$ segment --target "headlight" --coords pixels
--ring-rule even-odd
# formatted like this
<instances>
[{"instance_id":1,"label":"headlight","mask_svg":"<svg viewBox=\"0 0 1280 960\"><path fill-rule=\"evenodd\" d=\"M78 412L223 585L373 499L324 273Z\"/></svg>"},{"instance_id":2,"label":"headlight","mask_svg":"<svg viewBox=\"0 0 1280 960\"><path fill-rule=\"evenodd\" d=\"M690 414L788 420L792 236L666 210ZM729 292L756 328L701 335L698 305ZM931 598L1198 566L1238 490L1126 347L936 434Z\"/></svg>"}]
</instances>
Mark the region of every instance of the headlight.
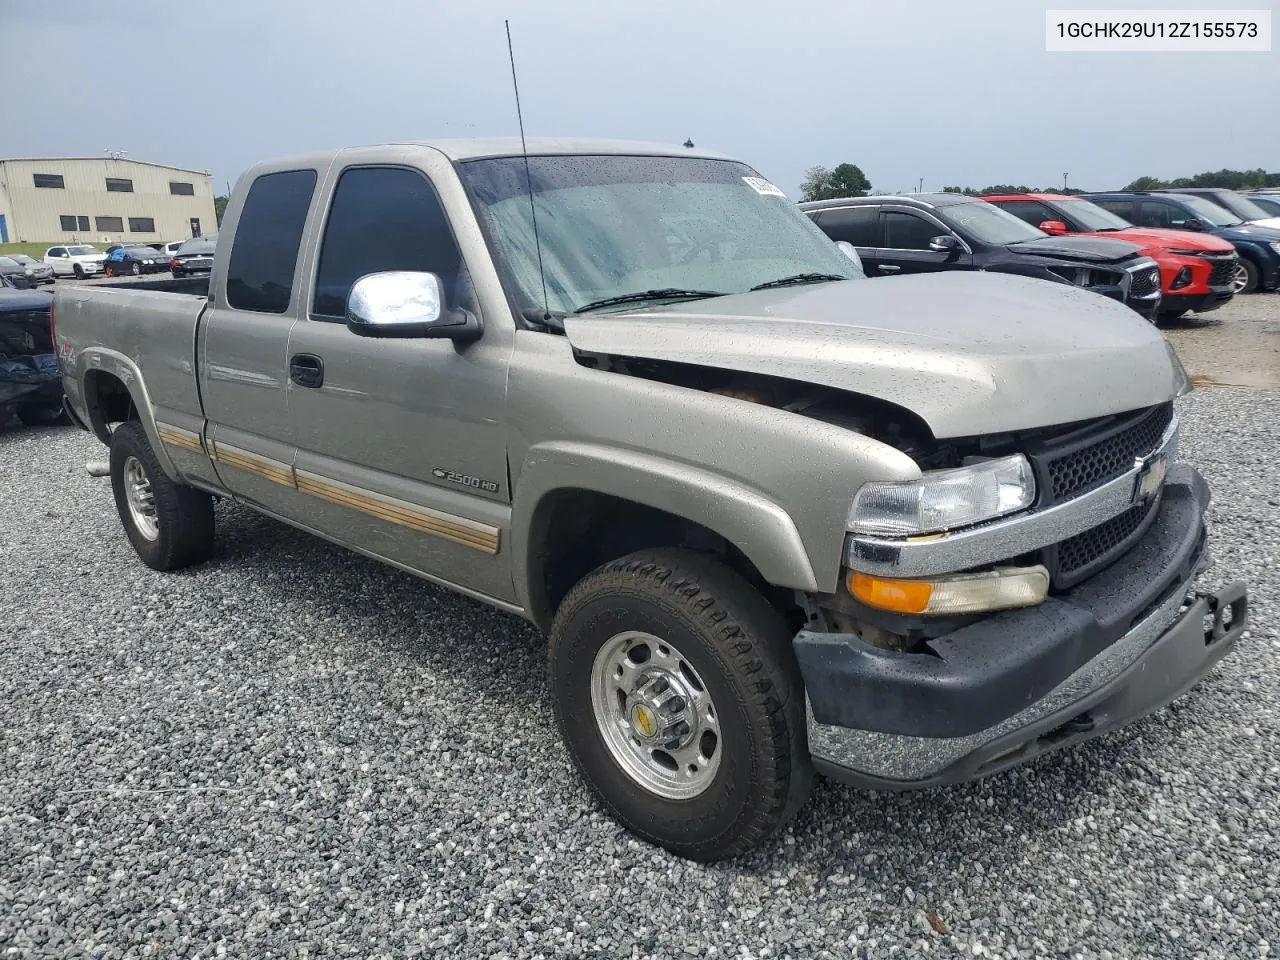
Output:
<instances>
[{"instance_id":1,"label":"headlight","mask_svg":"<svg viewBox=\"0 0 1280 960\"><path fill-rule=\"evenodd\" d=\"M33 271L30 267L24 269L25 276L29 277L33 276Z\"/></svg>"},{"instance_id":2,"label":"headlight","mask_svg":"<svg viewBox=\"0 0 1280 960\"><path fill-rule=\"evenodd\" d=\"M866 484L858 491L848 517L848 529L856 533L884 536L903 536L946 531L986 521L1030 507L1035 497L1035 482L1029 462L1021 454L954 469L927 472L919 480L904 482L875 482Z\"/></svg>"},{"instance_id":3,"label":"headlight","mask_svg":"<svg viewBox=\"0 0 1280 960\"><path fill-rule=\"evenodd\" d=\"M1280 242L1273 241L1269 243L1270 248L1275 252L1280 253Z\"/></svg>"}]
</instances>

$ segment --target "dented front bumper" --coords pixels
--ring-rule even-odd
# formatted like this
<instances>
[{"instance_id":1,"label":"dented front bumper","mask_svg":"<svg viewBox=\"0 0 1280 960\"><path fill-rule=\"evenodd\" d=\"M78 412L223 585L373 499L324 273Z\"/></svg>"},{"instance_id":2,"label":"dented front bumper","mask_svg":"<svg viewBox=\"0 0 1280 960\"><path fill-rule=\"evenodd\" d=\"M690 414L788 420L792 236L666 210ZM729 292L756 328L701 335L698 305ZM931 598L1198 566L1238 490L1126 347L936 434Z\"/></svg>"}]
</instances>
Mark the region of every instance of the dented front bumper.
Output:
<instances>
[{"instance_id":1,"label":"dented front bumper","mask_svg":"<svg viewBox=\"0 0 1280 960\"><path fill-rule=\"evenodd\" d=\"M992 615L928 643L926 652L900 653L875 648L849 635L800 632L794 642L807 690L809 747L817 769L831 777L880 789L928 786L979 777L1124 725L1155 710L1190 688L1233 646L1246 626L1247 596L1243 585L1200 597L1182 611L1197 572L1206 562L1203 517L1209 494L1201 477L1181 464L1170 476L1156 520L1138 543L1111 567L1039 606Z\"/></svg>"}]
</instances>

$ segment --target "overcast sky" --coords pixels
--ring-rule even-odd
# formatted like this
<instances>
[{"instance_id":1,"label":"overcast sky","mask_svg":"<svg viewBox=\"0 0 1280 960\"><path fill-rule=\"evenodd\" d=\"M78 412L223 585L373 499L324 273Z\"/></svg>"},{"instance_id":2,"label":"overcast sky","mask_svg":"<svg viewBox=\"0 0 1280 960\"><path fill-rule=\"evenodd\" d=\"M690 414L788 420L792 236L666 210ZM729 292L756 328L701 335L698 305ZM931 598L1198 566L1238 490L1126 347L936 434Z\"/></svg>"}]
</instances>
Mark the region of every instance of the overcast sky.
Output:
<instances>
[{"instance_id":1,"label":"overcast sky","mask_svg":"<svg viewBox=\"0 0 1280 960\"><path fill-rule=\"evenodd\" d=\"M756 0L505 0L260 0L85 2L0 1L0 66L8 91L0 101L0 154L6 156L99 155L110 148L140 159L211 170L219 192L254 160L317 148L440 136L508 135L517 131L502 19L512 22L527 132L694 142L744 159L793 195L807 167L854 161L879 190L999 183L1056 184L1068 170L1072 185L1114 189L1143 174L1171 177L1224 167L1280 169L1280 53L1064 54L1044 51L1044 9L1109 5L1019 0L800 0L788 6ZM1165 8L1273 7L1275 2L1162 1Z\"/></svg>"}]
</instances>

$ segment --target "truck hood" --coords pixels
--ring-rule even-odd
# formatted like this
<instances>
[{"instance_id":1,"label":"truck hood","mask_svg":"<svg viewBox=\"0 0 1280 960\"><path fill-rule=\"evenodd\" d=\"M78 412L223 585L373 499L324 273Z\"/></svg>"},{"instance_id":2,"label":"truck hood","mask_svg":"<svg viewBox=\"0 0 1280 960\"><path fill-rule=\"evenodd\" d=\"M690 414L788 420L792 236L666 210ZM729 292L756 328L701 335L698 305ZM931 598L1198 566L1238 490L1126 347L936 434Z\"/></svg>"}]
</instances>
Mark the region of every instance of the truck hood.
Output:
<instances>
[{"instance_id":1,"label":"truck hood","mask_svg":"<svg viewBox=\"0 0 1280 960\"><path fill-rule=\"evenodd\" d=\"M620 313L567 317L564 330L572 346L581 352L677 362L782 377L873 397L904 407L921 417L939 439L1050 426L1137 409L1170 400L1186 387L1186 375L1164 336L1129 308L1086 290L1025 277L982 273L939 273L882 280L855 280L782 288Z\"/></svg>"},{"instance_id":2,"label":"truck hood","mask_svg":"<svg viewBox=\"0 0 1280 960\"><path fill-rule=\"evenodd\" d=\"M1139 252L1139 246L1126 241L1107 238L1083 236L1052 236L1009 244L1004 248L1020 254L1028 254L1087 262L1112 263L1130 258Z\"/></svg>"}]
</instances>

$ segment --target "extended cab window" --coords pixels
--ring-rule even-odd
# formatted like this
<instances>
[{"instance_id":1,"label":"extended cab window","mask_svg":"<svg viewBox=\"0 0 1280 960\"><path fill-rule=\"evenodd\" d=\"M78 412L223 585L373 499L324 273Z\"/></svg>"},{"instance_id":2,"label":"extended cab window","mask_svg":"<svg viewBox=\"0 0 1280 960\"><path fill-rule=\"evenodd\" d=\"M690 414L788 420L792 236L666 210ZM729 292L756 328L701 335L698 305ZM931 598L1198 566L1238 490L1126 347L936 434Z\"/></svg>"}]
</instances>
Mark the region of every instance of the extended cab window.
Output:
<instances>
[{"instance_id":1,"label":"extended cab window","mask_svg":"<svg viewBox=\"0 0 1280 960\"><path fill-rule=\"evenodd\" d=\"M227 304L234 309L270 313L283 313L288 310L292 286L304 224L316 182L316 173L311 169L264 174L255 179L249 190L234 237L226 284Z\"/></svg>"},{"instance_id":2,"label":"extended cab window","mask_svg":"<svg viewBox=\"0 0 1280 960\"><path fill-rule=\"evenodd\" d=\"M388 271L430 272L439 276L450 304L456 304L461 258L440 203L431 184L422 173L404 168L378 167L359 167L346 170L338 181L323 235L312 310L317 317L342 319L345 315L347 297L354 282L366 274Z\"/></svg>"},{"instance_id":3,"label":"extended cab window","mask_svg":"<svg viewBox=\"0 0 1280 960\"><path fill-rule=\"evenodd\" d=\"M817 222L826 234L834 241L845 241L856 247L873 248L882 246L879 222L879 207L872 205L823 210L818 212Z\"/></svg>"},{"instance_id":4,"label":"extended cab window","mask_svg":"<svg viewBox=\"0 0 1280 960\"><path fill-rule=\"evenodd\" d=\"M906 213L894 212L887 212L884 217L885 235L885 247L890 249L911 250L928 250L930 239L948 233L945 229L921 217Z\"/></svg>"}]
</instances>

